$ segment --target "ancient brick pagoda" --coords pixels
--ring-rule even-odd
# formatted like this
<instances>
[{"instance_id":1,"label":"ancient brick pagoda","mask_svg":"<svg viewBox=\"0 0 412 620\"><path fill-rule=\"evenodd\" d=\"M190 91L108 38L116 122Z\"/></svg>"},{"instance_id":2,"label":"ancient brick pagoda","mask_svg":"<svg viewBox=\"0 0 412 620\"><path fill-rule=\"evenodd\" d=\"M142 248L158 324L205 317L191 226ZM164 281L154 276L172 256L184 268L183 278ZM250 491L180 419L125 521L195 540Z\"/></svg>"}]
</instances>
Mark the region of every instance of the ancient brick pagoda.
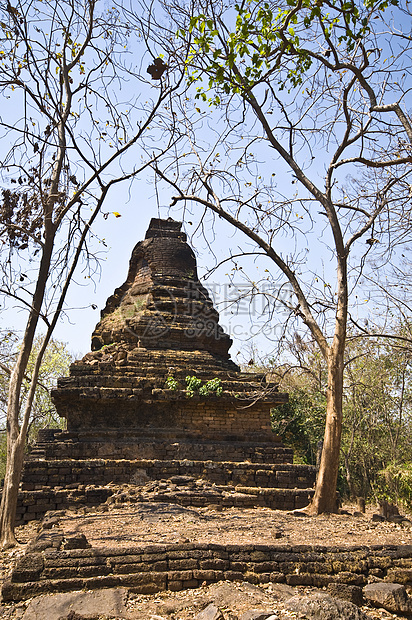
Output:
<instances>
[{"instance_id":1,"label":"ancient brick pagoda","mask_svg":"<svg viewBox=\"0 0 412 620\"><path fill-rule=\"evenodd\" d=\"M92 336L92 351L71 366L69 377L60 379L52 395L59 415L67 419L67 431L44 430L40 432L37 444L25 466L22 488L24 492L39 492L41 509L57 508L83 499L87 503L100 500L98 487L110 482L129 483L142 478L154 480L184 477L188 480L201 479L220 485L222 504L227 505L263 505L281 508L301 507L307 503L315 477L314 467L293 465L292 451L284 447L270 427L270 409L287 401L287 395L279 393L275 385L267 383L264 374L242 373L228 353L232 341L219 324L219 317L207 292L198 279L195 256L178 221L152 219L144 240L138 243L133 250L126 282L109 298ZM210 502L206 494L185 492L182 502L200 505ZM186 376L195 377L198 385L189 391ZM85 485L93 487L85 497ZM28 519L21 508L20 518Z\"/></svg>"}]
</instances>

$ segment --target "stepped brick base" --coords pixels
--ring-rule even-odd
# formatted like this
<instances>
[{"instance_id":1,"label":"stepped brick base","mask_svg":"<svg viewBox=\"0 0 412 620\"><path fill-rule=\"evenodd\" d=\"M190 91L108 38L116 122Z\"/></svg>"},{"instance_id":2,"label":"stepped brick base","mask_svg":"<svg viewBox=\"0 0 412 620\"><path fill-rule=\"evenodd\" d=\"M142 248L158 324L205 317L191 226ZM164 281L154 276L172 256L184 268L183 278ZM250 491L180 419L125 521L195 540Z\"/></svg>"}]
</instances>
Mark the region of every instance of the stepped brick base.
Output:
<instances>
[{"instance_id":1,"label":"stepped brick base","mask_svg":"<svg viewBox=\"0 0 412 620\"><path fill-rule=\"evenodd\" d=\"M225 507L234 506L253 507L260 506L274 509L289 510L301 508L307 505L312 495L316 472L314 467L304 465L219 461L163 460L109 460L99 459L73 460L38 460L25 462L24 476L17 509L16 519L19 524L35 519L41 519L47 511L102 504L114 491L114 485L127 484L133 491L133 501L137 501L146 481L177 480L183 487L181 491L170 493L160 490L148 497L143 497L144 501L170 502L188 506L206 506L214 503ZM213 489L200 485L193 491L194 480L201 480L214 485Z\"/></svg>"},{"instance_id":2,"label":"stepped brick base","mask_svg":"<svg viewBox=\"0 0 412 620\"><path fill-rule=\"evenodd\" d=\"M293 510L305 507L313 496L313 490L303 489L272 489L256 487L239 487L235 490L231 487L220 486L217 492L199 492L185 491L171 494L165 493L160 493L152 497L149 501L154 502L170 502L184 506L204 507L212 505L226 508L233 507L252 508L259 507L283 510ZM71 509L75 510L87 506L96 506L105 502L114 492L113 488L78 485L73 489L55 489L45 488L34 491L20 491L16 517L16 525L21 525L33 520L41 520L48 511Z\"/></svg>"},{"instance_id":3,"label":"stepped brick base","mask_svg":"<svg viewBox=\"0 0 412 620\"><path fill-rule=\"evenodd\" d=\"M166 501L203 506L213 503L228 506L263 506L288 510L305 506L312 494L315 480L315 467L293 465L293 454L271 430L270 410L287 402L289 395L281 393L268 374L243 372L229 357L231 340L219 324L219 316L207 291L198 280L195 256L178 221L153 219L144 239L133 250L126 281L109 298L93 333L91 351L70 366L70 377L60 378L52 395L58 414L68 422L66 431L46 429L39 433L38 441L24 467L17 517L19 523L41 516L48 510L104 502L113 490L106 488L109 483L142 486L137 480L160 480L182 475L201 482L196 491L189 487L171 497L161 491L147 501ZM201 480L218 485L218 489L203 488Z\"/></svg>"},{"instance_id":4,"label":"stepped brick base","mask_svg":"<svg viewBox=\"0 0 412 620\"><path fill-rule=\"evenodd\" d=\"M124 586L137 593L148 594L168 589L176 591L224 580L235 581L247 581L254 584L277 583L285 582L293 587L298 585L323 587L332 582L357 586L364 586L372 576L400 583L410 584L412 579L412 545L379 545L371 546L335 547L304 545L199 544L194 543L174 544L156 544L118 548L114 547L71 549L60 550L63 540L63 533L56 522L51 529L43 530L38 536L30 551L17 562L10 579L3 584L2 595L4 601L17 601L44 594L84 589L94 589Z\"/></svg>"},{"instance_id":5,"label":"stepped brick base","mask_svg":"<svg viewBox=\"0 0 412 620\"><path fill-rule=\"evenodd\" d=\"M33 490L47 486L51 487L59 485L65 487L70 484L85 484L104 485L112 482L118 484L124 483L133 484L135 476L145 476L149 480L158 480L175 476L188 476L204 479L215 484L248 487L303 489L314 486L315 469L305 465L252 463L248 462L169 460L114 460L90 459L88 460L63 460L26 462L22 490Z\"/></svg>"}]
</instances>

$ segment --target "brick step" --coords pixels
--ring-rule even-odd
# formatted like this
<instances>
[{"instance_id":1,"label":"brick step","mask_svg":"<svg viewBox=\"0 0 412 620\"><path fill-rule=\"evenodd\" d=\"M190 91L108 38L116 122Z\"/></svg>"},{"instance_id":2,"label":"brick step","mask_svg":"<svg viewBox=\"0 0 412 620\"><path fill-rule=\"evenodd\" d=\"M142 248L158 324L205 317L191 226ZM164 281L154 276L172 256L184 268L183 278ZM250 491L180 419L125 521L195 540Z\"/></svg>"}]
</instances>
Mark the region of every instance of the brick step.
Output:
<instances>
[{"instance_id":1,"label":"brick step","mask_svg":"<svg viewBox=\"0 0 412 620\"><path fill-rule=\"evenodd\" d=\"M142 501L149 502L162 502L176 503L183 506L205 507L209 505L219 505L226 508L233 507L253 508L258 507L267 507L276 510L295 510L307 506L314 492L314 489L290 489L260 488L256 487L253 489L237 488L222 486L217 486L217 490L222 492L220 494L212 491L207 492L187 490L178 492L159 491L152 495L148 494L143 494Z\"/></svg>"},{"instance_id":2,"label":"brick step","mask_svg":"<svg viewBox=\"0 0 412 620\"><path fill-rule=\"evenodd\" d=\"M9 580L2 585L2 597L4 601L17 601L44 594L83 589L94 589L124 586L138 593L147 594L165 590L179 590L199 587L204 581L208 584L222 580L235 581L248 581L254 584L284 582L293 586L300 585L324 587L331 583L337 583L362 586L368 582L369 573L379 567L385 580L391 582L394 563L400 558L412 559L412 546L405 545L345 546L335 547L304 545L239 545L233 544L225 545L208 543L156 544L119 548L113 547L60 550L55 546L56 537L50 529L40 535L42 546L31 550L18 560ZM50 540L47 544L48 531Z\"/></svg>"},{"instance_id":3,"label":"brick step","mask_svg":"<svg viewBox=\"0 0 412 620\"><path fill-rule=\"evenodd\" d=\"M85 460L58 459L52 460L27 461L24 466L22 490L34 490L37 485L54 487L72 484L88 484L91 480L96 486L111 483L133 483L134 476L145 477L149 480L169 479L173 476L187 476L221 485L249 487L288 489L313 487L316 475L316 468L306 465L295 465L288 463L273 464L261 463L217 461L206 461L143 459L129 460L89 459Z\"/></svg>"},{"instance_id":4,"label":"brick step","mask_svg":"<svg viewBox=\"0 0 412 620\"><path fill-rule=\"evenodd\" d=\"M314 492L313 488L301 489L260 488L246 489L242 488L211 486L207 488L186 488L175 490L170 490L156 487L152 490L130 486L133 492L123 491L118 494L116 486L98 486L74 484L69 488L52 487L45 487L31 491L23 490L19 492L16 516L17 525L33 520L41 520L46 512L64 509L78 509L84 506L96 506L102 504L111 496L117 494L116 502L161 502L178 504L184 506L204 507L211 505L217 505L225 507L242 507L246 508L261 507L283 510L292 510L301 508L307 505Z\"/></svg>"},{"instance_id":5,"label":"brick step","mask_svg":"<svg viewBox=\"0 0 412 620\"><path fill-rule=\"evenodd\" d=\"M100 366L97 373L94 365L78 362L71 366L71 377L58 379L58 387L63 387L76 378L81 380L88 377L101 378L113 377L116 381L124 381L127 374L131 374L128 378L151 377L150 368L157 370L152 378L156 378L158 372L164 378L171 375L183 380L187 375L196 375L210 379L212 374L217 372L222 381L229 380L238 381L242 379L250 382L261 381L261 375L234 372L229 363L214 358L209 354L196 351L196 358L193 357L193 352L186 352L185 356L180 350L166 351L162 358L158 350L154 356L153 351L138 349L134 349L128 353L127 361L113 362L104 367Z\"/></svg>"},{"instance_id":6,"label":"brick step","mask_svg":"<svg viewBox=\"0 0 412 620\"><path fill-rule=\"evenodd\" d=\"M29 457L29 462L41 457L52 460L72 459L85 460L92 454L99 458L111 460L115 459L138 460L142 459L185 460L223 461L240 462L249 461L253 463L272 464L291 463L293 459L293 451L283 446L274 434L273 441L268 441L259 436L254 439L251 433L246 442L240 435L221 433L219 437L204 437L197 433L175 428L145 428L112 429L102 428L92 430L55 432L54 440L43 442L41 434Z\"/></svg>"},{"instance_id":7,"label":"brick step","mask_svg":"<svg viewBox=\"0 0 412 620\"><path fill-rule=\"evenodd\" d=\"M61 442L68 441L72 442L93 440L97 441L110 440L118 440L130 438L130 441L136 441L135 436L131 440L131 435L139 434L139 438L142 442L146 441L161 443L168 440L178 441L184 444L195 444L200 447L212 443L206 438L202 437L201 430L192 431L175 427L166 427L146 426L122 429L103 427L91 429L82 429L78 431L54 429L54 433L43 437L43 430L39 431L37 443L43 446L48 442L57 441ZM251 452L259 452L270 455L273 451L278 452L293 453L292 449L285 447L277 435L271 433L270 440L256 440L249 434L246 440L240 432L238 436L232 432L229 446L226 439L213 438L213 444L227 450L233 447L249 448Z\"/></svg>"},{"instance_id":8,"label":"brick step","mask_svg":"<svg viewBox=\"0 0 412 620\"><path fill-rule=\"evenodd\" d=\"M69 396L73 401L80 400L95 400L100 398L111 399L126 399L130 402L136 400L150 403L157 400L176 401L187 400L186 389L173 390L164 388L164 382L153 382L150 386L146 386L146 379L139 385L136 381L135 386L121 387L112 384L92 386L87 384L59 389L59 398ZM212 391L207 397L195 392L191 398L191 403L199 401L203 404L217 401L221 403L228 402L233 403L234 393L239 397L236 402L239 407L243 401L253 402L257 399L261 402L269 402L278 405L286 403L288 399L287 395L270 391L266 392L257 386L244 384L240 382L229 385L223 385L223 391L219 396Z\"/></svg>"}]
</instances>

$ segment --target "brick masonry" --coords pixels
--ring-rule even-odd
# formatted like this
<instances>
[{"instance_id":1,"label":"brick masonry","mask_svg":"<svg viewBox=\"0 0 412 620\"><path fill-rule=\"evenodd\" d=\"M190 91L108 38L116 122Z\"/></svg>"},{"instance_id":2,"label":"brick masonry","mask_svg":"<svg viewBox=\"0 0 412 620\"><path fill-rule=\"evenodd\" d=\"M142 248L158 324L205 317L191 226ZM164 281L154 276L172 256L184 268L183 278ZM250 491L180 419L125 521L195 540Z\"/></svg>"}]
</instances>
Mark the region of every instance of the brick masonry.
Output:
<instances>
[{"instance_id":1,"label":"brick masonry","mask_svg":"<svg viewBox=\"0 0 412 620\"><path fill-rule=\"evenodd\" d=\"M222 580L245 581L255 584L272 582L321 587L334 583L363 586L373 577L396 583L412 584L412 545L397 546L389 545L334 547L307 545L284 546L276 545L240 545L198 544L194 543L132 546L128 548L100 548L62 549L63 533L54 521L52 529L43 529L27 553L18 561L9 580L4 583L2 590L3 601L20 600L39 595L81 589L94 589L121 586L126 587L137 593L154 593L165 589L176 590L192 588Z\"/></svg>"},{"instance_id":2,"label":"brick masonry","mask_svg":"<svg viewBox=\"0 0 412 620\"><path fill-rule=\"evenodd\" d=\"M289 509L305 506L312 493L316 474L314 467L293 465L293 454L271 430L270 409L286 402L288 397L263 373L244 373L229 357L231 340L219 324L219 318L208 293L198 279L195 256L178 221L152 219L145 239L134 247L126 280L108 300L93 334L91 352L70 366L70 376L61 378L52 395L59 415L67 420L67 430L44 429L25 464L17 512L17 523L41 517L44 512L81 504L94 505L111 494L107 484L129 484L140 470L151 481L178 475L201 478L222 486L221 497L214 500L226 505L262 506ZM184 504L207 505L211 500L208 494L186 492L177 500ZM188 390L187 376L194 377L199 384L193 391ZM214 388L206 389L209 381L214 381Z\"/></svg>"},{"instance_id":3,"label":"brick masonry","mask_svg":"<svg viewBox=\"0 0 412 620\"><path fill-rule=\"evenodd\" d=\"M305 506L313 493L316 472L314 467L293 464L293 455L270 430L270 409L288 401L263 374L242 373L229 357L230 338L218 324L218 315L207 292L197 279L196 260L177 221L152 220L145 239L134 248L126 282L111 295L93 334L91 352L71 366L70 376L61 379L53 395L59 414L67 419L67 431L44 430L25 465L17 512L18 524L47 516L38 535L2 587L3 601L20 600L46 593L123 586L141 594L195 587L221 580L240 580L258 584L274 582L321 587L333 582L361 586L371 577L407 584L412 583L412 546L327 547L317 546L182 544L132 546L125 548L76 548L76 541L65 540L58 522L58 510L100 505L122 489L127 501L174 502L185 506L264 507L291 510ZM222 394L188 394L185 376L195 376L204 384L211 379L218 379ZM153 494L143 492L145 480L160 481ZM179 490L168 493L166 481L179 477ZM173 390L167 382L169 376L176 382Z\"/></svg>"},{"instance_id":4,"label":"brick masonry","mask_svg":"<svg viewBox=\"0 0 412 620\"><path fill-rule=\"evenodd\" d=\"M304 465L231 462L176 460L117 460L91 459L81 461L71 460L56 460L30 461L25 464L25 471L16 518L19 524L35 519L41 519L46 511L97 505L104 502L114 491L114 485L127 483L133 490L136 502L139 494L139 482L150 480L171 480L176 477L190 480L201 479L215 485L213 492L201 488L195 493L184 487L181 493L156 493L149 501L170 501L184 505L207 506L211 504L218 504L226 507L233 506L254 507L258 506L289 510L301 508L307 504L314 489L307 489L308 480L314 483L314 469Z\"/></svg>"},{"instance_id":5,"label":"brick masonry","mask_svg":"<svg viewBox=\"0 0 412 620\"><path fill-rule=\"evenodd\" d=\"M83 461L63 460L26 462L25 473L22 489L30 491L40 489L44 486L55 486L59 483L66 488L70 484L87 484L104 485L112 482L117 484L127 482L131 484L136 473L146 475L148 479L157 480L174 476L190 476L204 479L217 484L250 487L273 488L288 488L293 489L306 488L308 475L313 474L313 470L304 465L240 463L232 462L174 460L138 460L134 461L122 460L105 460L92 459Z\"/></svg>"}]
</instances>

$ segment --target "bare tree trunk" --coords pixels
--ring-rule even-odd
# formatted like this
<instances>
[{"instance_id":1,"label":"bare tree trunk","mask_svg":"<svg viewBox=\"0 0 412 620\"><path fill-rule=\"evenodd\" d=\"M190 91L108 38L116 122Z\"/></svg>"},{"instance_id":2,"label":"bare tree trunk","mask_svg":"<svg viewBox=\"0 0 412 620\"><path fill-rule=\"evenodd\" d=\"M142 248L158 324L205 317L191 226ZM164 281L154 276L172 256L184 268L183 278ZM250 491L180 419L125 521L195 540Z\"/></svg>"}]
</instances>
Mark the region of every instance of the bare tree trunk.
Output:
<instances>
[{"instance_id":1,"label":"bare tree trunk","mask_svg":"<svg viewBox=\"0 0 412 620\"><path fill-rule=\"evenodd\" d=\"M353 482L351 473L350 468L350 460L349 456L350 454L349 452L344 454L345 469L345 473L346 481L348 486L350 499L353 500L357 495Z\"/></svg>"},{"instance_id":2,"label":"bare tree trunk","mask_svg":"<svg viewBox=\"0 0 412 620\"><path fill-rule=\"evenodd\" d=\"M16 513L19 485L23 464L25 441L31 406L31 402L25 409L25 413L21 428L19 423L21 387L29 358L43 302L50 266L54 237L54 228L50 223L46 229L46 235L36 288L33 298L33 304L28 319L25 332L17 361L10 378L7 415L7 453L6 470L0 508L0 548L7 548L16 544L14 533L14 525ZM33 388L37 381L37 376L32 378ZM34 390L30 388L31 401L34 395Z\"/></svg>"},{"instance_id":3,"label":"bare tree trunk","mask_svg":"<svg viewBox=\"0 0 412 620\"><path fill-rule=\"evenodd\" d=\"M332 347L328 360L328 374L327 407L324 441L320 464L314 496L308 510L311 514L334 513L338 510L336 498L336 488L339 465L341 435L342 431L342 401L343 379L343 352L339 351L339 347Z\"/></svg>"},{"instance_id":4,"label":"bare tree trunk","mask_svg":"<svg viewBox=\"0 0 412 620\"><path fill-rule=\"evenodd\" d=\"M25 441L19 436L17 440L8 443L7 458L7 463L0 512L0 525L1 537L0 542L1 548L5 549L14 546L16 543L14 532L14 527L20 479L23 465Z\"/></svg>"}]
</instances>

